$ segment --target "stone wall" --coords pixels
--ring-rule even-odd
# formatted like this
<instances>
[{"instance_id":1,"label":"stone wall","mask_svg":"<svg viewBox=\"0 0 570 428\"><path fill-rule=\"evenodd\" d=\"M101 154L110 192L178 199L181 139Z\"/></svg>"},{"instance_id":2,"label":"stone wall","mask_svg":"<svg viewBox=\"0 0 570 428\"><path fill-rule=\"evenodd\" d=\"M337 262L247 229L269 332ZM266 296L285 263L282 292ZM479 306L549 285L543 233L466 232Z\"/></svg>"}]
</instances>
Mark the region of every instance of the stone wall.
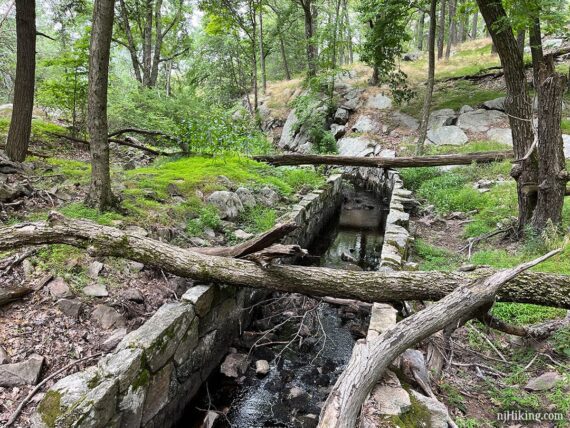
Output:
<instances>
[{"instance_id":1,"label":"stone wall","mask_svg":"<svg viewBox=\"0 0 570 428\"><path fill-rule=\"evenodd\" d=\"M33 417L33 427L74 427L107 428L170 427L177 421L202 384L219 364L231 342L249 324L249 312L243 309L264 297L268 291L217 285L196 285L188 290L179 302L165 304L140 328L128 334L113 352L105 356L94 366L61 379L46 393ZM330 177L322 188L308 194L279 221L295 221L300 227L285 241L307 246L335 214L342 200L342 177L338 175Z\"/></svg>"}]
</instances>

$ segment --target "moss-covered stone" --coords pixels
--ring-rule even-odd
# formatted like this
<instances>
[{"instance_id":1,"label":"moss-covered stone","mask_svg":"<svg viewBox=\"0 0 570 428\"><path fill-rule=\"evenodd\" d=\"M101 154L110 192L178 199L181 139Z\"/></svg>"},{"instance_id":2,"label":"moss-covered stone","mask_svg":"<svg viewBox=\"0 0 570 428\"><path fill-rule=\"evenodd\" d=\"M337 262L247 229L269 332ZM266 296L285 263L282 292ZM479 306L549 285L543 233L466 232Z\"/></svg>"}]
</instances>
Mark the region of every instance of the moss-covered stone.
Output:
<instances>
[{"instance_id":1,"label":"moss-covered stone","mask_svg":"<svg viewBox=\"0 0 570 428\"><path fill-rule=\"evenodd\" d=\"M38 409L41 419L46 426L50 428L54 428L57 418L61 412L61 392L51 390L46 393L44 397L40 403Z\"/></svg>"}]
</instances>

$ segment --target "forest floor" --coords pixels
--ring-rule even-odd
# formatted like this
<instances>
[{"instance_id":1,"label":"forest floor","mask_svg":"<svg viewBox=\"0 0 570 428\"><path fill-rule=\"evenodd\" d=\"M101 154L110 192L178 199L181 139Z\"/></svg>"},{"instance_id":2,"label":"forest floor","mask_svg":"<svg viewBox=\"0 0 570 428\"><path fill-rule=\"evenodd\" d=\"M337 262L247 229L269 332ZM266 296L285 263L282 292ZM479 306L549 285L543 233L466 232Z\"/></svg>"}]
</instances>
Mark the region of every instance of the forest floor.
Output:
<instances>
[{"instance_id":1,"label":"forest floor","mask_svg":"<svg viewBox=\"0 0 570 428\"><path fill-rule=\"evenodd\" d=\"M45 219L53 208L68 216L137 231L184 247L234 244L269 228L301 195L325 182L323 168L274 168L237 156L151 159L135 150L113 147L112 156L113 191L123 197L120 211L100 214L82 204L89 182L88 153L82 148L55 138L51 134L64 132L63 124L40 117L34 120L32 149L45 157L34 156L29 159L25 176L18 178L30 187L21 205L2 207L2 223L9 224ZM8 288L43 280L46 286L21 300L0 309L0 346L14 364L25 360L35 353L45 357L41 378L51 375L70 360L106 350L120 336L142 324L164 302L175 300L193 283L132 262L106 258L94 259L75 249L60 245L41 249L13 267L0 272L0 286ZM516 213L516 192L509 178L510 165L507 161L490 165L460 167L451 169L429 168L402 170L405 186L413 191L420 204L411 221L415 241L410 261L418 262L420 270L454 270L466 264L508 268L562 244L562 239L554 234L520 243L501 235L482 240L468 251L470 239L495 231L498 225L507 227ZM437 385L437 393L448 406L456 423L463 428L506 426L496 420L499 413L509 410L563 413L566 418L554 426L570 426L570 329L563 329L547 341L524 340L488 329L474 321L454 333L451 339L451 356L442 379ZM467 43L447 62L438 67L433 109L450 108L457 110L466 104L474 106L505 94L501 78L476 82L442 80L475 72L498 63L487 40ZM234 190L244 186L255 196L256 204L231 221L221 219L206 203L207 196L218 190ZM530 305L499 303L493 309L494 315L513 324L528 325L566 316L566 311ZM264 101L272 117L284 122L291 108L290 101L302 92L300 79L271 83ZM399 110L417 118L420 110L425 59L403 64L419 96ZM0 422L5 421L32 386L0 387ZM399 155L411 154L415 132L390 132L375 139ZM430 153L473 152L505 148L495 142L478 139L460 147L429 146ZM570 275L570 247L564 253L539 266L536 270ZM353 85L365 90L364 99L389 91L367 86L369 68L357 65ZM547 372L557 373L557 381L545 390L525 390L528 381ZM34 406L42 397L40 392L26 408L18 426L25 426ZM570 133L570 101L568 97L562 129ZM0 117L0 136L6 135L8 120ZM565 204L565 231L570 225L570 205ZM72 369L94 364L93 359ZM373 114L362 107L359 114ZM549 422L529 426L553 426Z\"/></svg>"}]
</instances>

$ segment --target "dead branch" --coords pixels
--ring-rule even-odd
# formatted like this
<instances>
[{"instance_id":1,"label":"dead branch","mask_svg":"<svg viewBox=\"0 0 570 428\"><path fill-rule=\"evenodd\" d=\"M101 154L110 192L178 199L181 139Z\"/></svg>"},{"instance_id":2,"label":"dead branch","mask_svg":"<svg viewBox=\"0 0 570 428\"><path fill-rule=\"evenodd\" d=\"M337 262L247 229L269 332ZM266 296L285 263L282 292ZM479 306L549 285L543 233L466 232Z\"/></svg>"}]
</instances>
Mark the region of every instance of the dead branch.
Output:
<instances>
[{"instance_id":1,"label":"dead branch","mask_svg":"<svg viewBox=\"0 0 570 428\"><path fill-rule=\"evenodd\" d=\"M18 248L48 244L66 244L85 249L92 255L122 257L164 270L173 274L207 282L216 282L230 285L270 289L278 291L308 295L334 297L370 302L398 302L404 300L439 300L462 284L485 277L497 271L479 269L474 272L356 272L317 267L274 265L264 268L246 260L201 254L136 234L84 220L69 219L56 212L51 212L47 222L28 223L0 228L0 251L13 250ZM570 276L530 272L519 276L501 289L498 295L499 300L543 305L570 309Z\"/></svg>"},{"instance_id":2,"label":"dead branch","mask_svg":"<svg viewBox=\"0 0 570 428\"><path fill-rule=\"evenodd\" d=\"M489 327L508 334L523 337L538 339L542 340L547 338L563 327L570 325L570 313L565 318L548 321L537 325L525 326L514 325L503 321L488 313L478 318L483 324Z\"/></svg>"}]
</instances>

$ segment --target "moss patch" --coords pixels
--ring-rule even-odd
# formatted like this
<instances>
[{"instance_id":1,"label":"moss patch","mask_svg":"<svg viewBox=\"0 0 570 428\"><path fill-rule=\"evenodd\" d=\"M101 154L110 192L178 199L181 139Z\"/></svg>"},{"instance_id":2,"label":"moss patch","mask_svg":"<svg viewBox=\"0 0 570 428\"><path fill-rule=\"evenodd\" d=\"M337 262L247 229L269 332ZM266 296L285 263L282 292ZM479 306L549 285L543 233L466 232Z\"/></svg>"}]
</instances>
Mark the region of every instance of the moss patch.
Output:
<instances>
[{"instance_id":1,"label":"moss patch","mask_svg":"<svg viewBox=\"0 0 570 428\"><path fill-rule=\"evenodd\" d=\"M61 406L60 408L61 399L61 395L58 391L49 390L45 395L43 399L39 405L38 410L43 422L50 428L55 427L55 423L57 419L61 412Z\"/></svg>"}]
</instances>

